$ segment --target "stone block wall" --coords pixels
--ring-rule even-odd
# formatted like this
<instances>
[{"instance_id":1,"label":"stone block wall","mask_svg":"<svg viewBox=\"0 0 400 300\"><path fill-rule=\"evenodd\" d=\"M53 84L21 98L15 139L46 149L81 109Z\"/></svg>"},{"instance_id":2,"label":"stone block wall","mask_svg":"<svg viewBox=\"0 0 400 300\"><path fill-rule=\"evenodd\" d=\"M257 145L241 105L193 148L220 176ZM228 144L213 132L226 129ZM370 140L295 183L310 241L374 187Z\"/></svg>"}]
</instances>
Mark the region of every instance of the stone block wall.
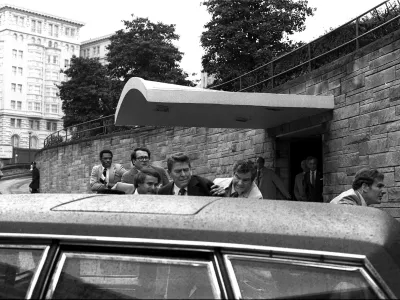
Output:
<instances>
[{"instance_id":1,"label":"stone block wall","mask_svg":"<svg viewBox=\"0 0 400 300\"><path fill-rule=\"evenodd\" d=\"M231 176L233 164L237 159L253 159L260 154L266 157L266 165L273 167L274 161L274 140L266 136L265 129L253 130L245 129L241 130L229 129L197 128L188 128L176 127L174 128L139 128L129 133L123 133L95 138L61 147L52 148L40 151L36 156L38 167L41 172L41 191L47 193L83 193L90 192L89 185L89 178L92 167L100 163L98 155L101 150L110 149L114 155L113 162L123 164L127 170L131 168L130 155L133 149L140 146L145 146L149 148L152 154L151 159L154 164L166 168L166 160L169 155L178 152L186 152L192 160L193 173L206 177L212 180L217 177Z\"/></svg>"},{"instance_id":2,"label":"stone block wall","mask_svg":"<svg viewBox=\"0 0 400 300\"><path fill-rule=\"evenodd\" d=\"M343 191L350 188L355 172L364 166L376 167L384 173L387 192L384 202L400 202L400 63L400 30L383 38L378 41L313 72L277 87L271 92L316 95L334 95L335 105L333 113L320 117L324 124L325 129L323 146L324 196L325 201L329 201ZM274 133L287 131L291 124L275 128ZM296 123L297 128L306 126L311 120L301 120Z\"/></svg>"}]
</instances>

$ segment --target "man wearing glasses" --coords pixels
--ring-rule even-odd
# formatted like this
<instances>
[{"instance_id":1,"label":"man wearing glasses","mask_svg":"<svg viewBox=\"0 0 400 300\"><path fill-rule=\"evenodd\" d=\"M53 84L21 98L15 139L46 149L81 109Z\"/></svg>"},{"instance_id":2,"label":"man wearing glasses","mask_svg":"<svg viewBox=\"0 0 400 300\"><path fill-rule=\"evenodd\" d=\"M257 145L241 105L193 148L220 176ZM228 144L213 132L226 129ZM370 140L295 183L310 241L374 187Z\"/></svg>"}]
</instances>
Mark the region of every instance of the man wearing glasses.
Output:
<instances>
[{"instance_id":1,"label":"man wearing glasses","mask_svg":"<svg viewBox=\"0 0 400 300\"><path fill-rule=\"evenodd\" d=\"M162 168L157 167L150 164L150 159L151 155L150 150L144 147L135 148L131 155L131 160L133 167L122 176L122 182L127 183L134 184L134 179L135 175L139 173L143 168L150 168L154 170L159 174L161 179L160 183L163 186L169 183L169 180L165 170Z\"/></svg>"},{"instance_id":2,"label":"man wearing glasses","mask_svg":"<svg viewBox=\"0 0 400 300\"><path fill-rule=\"evenodd\" d=\"M264 199L260 191L254 181L256 177L257 171L252 161L246 161L242 160L236 162L233 168L233 178L216 178L213 183L225 189L225 197L241 198Z\"/></svg>"}]
</instances>

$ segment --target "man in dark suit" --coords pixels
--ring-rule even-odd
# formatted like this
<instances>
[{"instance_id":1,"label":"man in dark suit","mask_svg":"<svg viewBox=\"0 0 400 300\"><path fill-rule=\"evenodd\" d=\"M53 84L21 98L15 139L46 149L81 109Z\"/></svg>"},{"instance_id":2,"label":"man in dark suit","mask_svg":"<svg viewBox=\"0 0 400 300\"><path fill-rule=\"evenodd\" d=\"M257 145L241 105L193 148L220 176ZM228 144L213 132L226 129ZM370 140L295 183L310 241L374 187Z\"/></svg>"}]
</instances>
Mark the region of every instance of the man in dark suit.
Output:
<instances>
[{"instance_id":1,"label":"man in dark suit","mask_svg":"<svg viewBox=\"0 0 400 300\"><path fill-rule=\"evenodd\" d=\"M33 169L32 170L32 181L29 186L31 189L31 193L39 193L40 181L40 173L36 166L36 162L33 162L32 165Z\"/></svg>"},{"instance_id":2,"label":"man in dark suit","mask_svg":"<svg viewBox=\"0 0 400 300\"><path fill-rule=\"evenodd\" d=\"M305 186L305 191L306 197L308 202L323 202L322 192L323 190L323 177L320 171L317 171L317 159L311 156L307 158L307 163L309 170L305 174L304 178Z\"/></svg>"},{"instance_id":3,"label":"man in dark suit","mask_svg":"<svg viewBox=\"0 0 400 300\"><path fill-rule=\"evenodd\" d=\"M135 148L131 154L131 161L133 166L130 170L123 174L121 182L125 183L134 184L134 179L137 174L144 168L150 168L154 170L159 174L161 179L160 182L162 186L163 186L169 183L168 177L164 169L159 167L154 166L150 164L151 153L150 150L144 147Z\"/></svg>"},{"instance_id":4,"label":"man in dark suit","mask_svg":"<svg viewBox=\"0 0 400 300\"><path fill-rule=\"evenodd\" d=\"M225 190L207 179L196 175L192 175L190 160L188 156L182 153L178 153L168 158L167 162L168 172L173 181L164 186L159 189L158 194L165 195L209 196L221 196L225 194Z\"/></svg>"}]
</instances>

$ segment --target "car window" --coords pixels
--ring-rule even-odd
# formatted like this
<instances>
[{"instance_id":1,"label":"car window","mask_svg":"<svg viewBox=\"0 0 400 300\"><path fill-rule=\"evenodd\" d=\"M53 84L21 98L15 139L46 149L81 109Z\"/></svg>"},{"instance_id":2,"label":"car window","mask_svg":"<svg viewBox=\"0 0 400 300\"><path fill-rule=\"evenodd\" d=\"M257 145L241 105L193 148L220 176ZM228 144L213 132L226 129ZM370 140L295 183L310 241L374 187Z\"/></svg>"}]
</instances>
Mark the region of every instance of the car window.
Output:
<instances>
[{"instance_id":1,"label":"car window","mask_svg":"<svg viewBox=\"0 0 400 300\"><path fill-rule=\"evenodd\" d=\"M294 261L284 260L280 262L277 260L259 259L261 260L235 258L227 256L234 278L237 282L238 291L236 291L237 296L244 299L301 298L336 299L378 299L377 295L361 272L361 268L318 264L309 262L297 263Z\"/></svg>"},{"instance_id":2,"label":"car window","mask_svg":"<svg viewBox=\"0 0 400 300\"><path fill-rule=\"evenodd\" d=\"M37 277L42 261L43 254L45 251L45 246L41 249L35 248L16 248L10 247L4 248L0 247L0 299L16 299L29 298L32 291L33 283Z\"/></svg>"},{"instance_id":3,"label":"car window","mask_svg":"<svg viewBox=\"0 0 400 300\"><path fill-rule=\"evenodd\" d=\"M102 254L88 254L64 253L58 264L54 279L51 285L47 298L60 299L60 298L91 299L95 298L102 299L160 298L169 299L208 299L221 298L216 277L211 262L200 260L190 260L161 257L154 257Z\"/></svg>"}]
</instances>

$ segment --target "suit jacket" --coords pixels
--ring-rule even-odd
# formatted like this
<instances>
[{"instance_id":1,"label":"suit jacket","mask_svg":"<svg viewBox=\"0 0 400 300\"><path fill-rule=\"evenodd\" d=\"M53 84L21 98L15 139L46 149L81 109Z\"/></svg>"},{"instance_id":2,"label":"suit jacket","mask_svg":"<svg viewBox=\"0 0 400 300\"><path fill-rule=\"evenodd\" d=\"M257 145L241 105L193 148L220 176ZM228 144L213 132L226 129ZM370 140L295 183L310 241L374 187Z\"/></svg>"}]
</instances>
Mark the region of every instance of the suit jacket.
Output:
<instances>
[{"instance_id":1,"label":"suit jacket","mask_svg":"<svg viewBox=\"0 0 400 300\"><path fill-rule=\"evenodd\" d=\"M130 170L124 173L121 180L123 183L127 183L134 184L134 176L139 173L139 171L136 167L132 167ZM149 167L154 169L159 174L161 178L161 182L160 182L162 186L166 185L170 182L167 175L165 170L163 168L155 167L157 166L152 166L150 165Z\"/></svg>"},{"instance_id":2,"label":"suit jacket","mask_svg":"<svg viewBox=\"0 0 400 300\"><path fill-rule=\"evenodd\" d=\"M102 165L97 165L92 168L92 170L90 178L90 184L91 190L96 192L99 191L106 189L106 186L100 182L100 179L102 175L103 170ZM124 167L122 165L118 164L112 164L109 171L109 183L111 184L115 184L118 182L120 182L123 175L126 171Z\"/></svg>"},{"instance_id":3,"label":"suit jacket","mask_svg":"<svg viewBox=\"0 0 400 300\"><path fill-rule=\"evenodd\" d=\"M330 203L335 204L355 205L360 206L367 206L367 204L361 195L353 189L351 189L342 193L333 199Z\"/></svg>"},{"instance_id":4,"label":"suit jacket","mask_svg":"<svg viewBox=\"0 0 400 300\"><path fill-rule=\"evenodd\" d=\"M35 167L32 171L32 181L29 186L32 189L39 189L40 185L40 174L39 170Z\"/></svg>"},{"instance_id":5,"label":"suit jacket","mask_svg":"<svg viewBox=\"0 0 400 300\"><path fill-rule=\"evenodd\" d=\"M232 178L217 178L214 180L214 184L224 188L226 192L225 193L225 197L230 197L231 193L232 185ZM253 181L252 185L249 191L243 195L241 195L242 198L263 199L263 196L261 192L257 186Z\"/></svg>"},{"instance_id":6,"label":"suit jacket","mask_svg":"<svg viewBox=\"0 0 400 300\"><path fill-rule=\"evenodd\" d=\"M315 184L313 185L311 184L310 175L310 171L307 171L304 178L305 186L305 192L307 199L308 202L323 202L322 191L323 193L323 177L321 172L317 170L316 173L315 180Z\"/></svg>"},{"instance_id":7,"label":"suit jacket","mask_svg":"<svg viewBox=\"0 0 400 300\"><path fill-rule=\"evenodd\" d=\"M261 192L264 199L278 199L277 194L277 188L285 198L289 198L290 194L285 187L283 182L275 172L268 168L264 167L259 170L259 177L257 178L258 182L258 187Z\"/></svg>"},{"instance_id":8,"label":"suit jacket","mask_svg":"<svg viewBox=\"0 0 400 300\"><path fill-rule=\"evenodd\" d=\"M187 187L187 195L190 196L211 196L210 190L211 188L214 184L213 182L205 178L196 175L192 175L191 179ZM168 184L162 187L158 190L158 194L163 195L174 195L174 182L169 182Z\"/></svg>"},{"instance_id":9,"label":"suit jacket","mask_svg":"<svg viewBox=\"0 0 400 300\"><path fill-rule=\"evenodd\" d=\"M302 173L297 174L295 178L294 193L296 200L301 201L307 201L306 195L305 192L305 183L304 181L305 177L305 173L301 172Z\"/></svg>"}]
</instances>

